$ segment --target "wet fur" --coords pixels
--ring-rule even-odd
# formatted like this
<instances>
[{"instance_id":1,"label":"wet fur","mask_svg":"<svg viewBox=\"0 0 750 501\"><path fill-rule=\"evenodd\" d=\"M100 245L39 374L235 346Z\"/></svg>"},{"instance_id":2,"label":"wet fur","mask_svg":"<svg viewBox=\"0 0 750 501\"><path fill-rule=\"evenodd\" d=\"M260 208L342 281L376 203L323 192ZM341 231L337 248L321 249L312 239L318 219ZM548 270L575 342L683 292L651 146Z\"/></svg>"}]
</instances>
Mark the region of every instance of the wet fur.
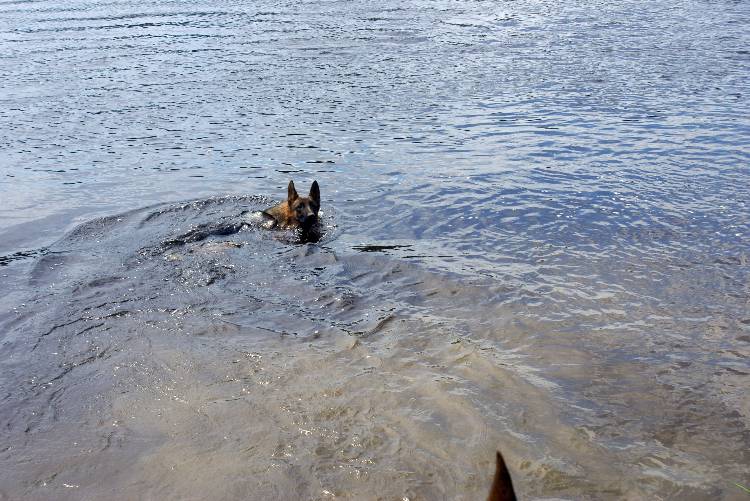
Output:
<instances>
[{"instance_id":1,"label":"wet fur","mask_svg":"<svg viewBox=\"0 0 750 501\"><path fill-rule=\"evenodd\" d=\"M308 197L300 197L295 188L293 181L289 181L287 200L263 211L264 215L273 220L272 227L284 229L291 229L296 228L309 229L317 224L320 205L320 191L317 181L313 182Z\"/></svg>"}]
</instances>

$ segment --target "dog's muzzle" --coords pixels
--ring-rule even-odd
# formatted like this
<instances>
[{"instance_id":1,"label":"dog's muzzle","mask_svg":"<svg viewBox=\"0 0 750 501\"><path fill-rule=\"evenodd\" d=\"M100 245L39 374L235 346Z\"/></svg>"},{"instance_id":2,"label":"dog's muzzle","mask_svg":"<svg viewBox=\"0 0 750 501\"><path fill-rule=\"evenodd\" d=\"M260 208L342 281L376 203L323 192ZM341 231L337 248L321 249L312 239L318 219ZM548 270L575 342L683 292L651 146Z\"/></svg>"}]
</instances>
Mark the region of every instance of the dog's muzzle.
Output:
<instances>
[{"instance_id":1,"label":"dog's muzzle","mask_svg":"<svg viewBox=\"0 0 750 501\"><path fill-rule=\"evenodd\" d=\"M312 214L302 216L300 219L300 224L303 226L308 227L314 224L317 220L317 216L313 213L310 213Z\"/></svg>"}]
</instances>

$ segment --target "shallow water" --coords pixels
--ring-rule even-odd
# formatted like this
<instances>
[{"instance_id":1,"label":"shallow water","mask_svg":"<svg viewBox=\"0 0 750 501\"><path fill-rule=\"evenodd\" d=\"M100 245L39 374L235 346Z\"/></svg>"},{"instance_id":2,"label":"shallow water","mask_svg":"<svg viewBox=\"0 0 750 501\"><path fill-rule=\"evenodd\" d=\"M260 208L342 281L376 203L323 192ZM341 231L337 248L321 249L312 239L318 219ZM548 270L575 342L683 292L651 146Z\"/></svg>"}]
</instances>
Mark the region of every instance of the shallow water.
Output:
<instances>
[{"instance_id":1,"label":"shallow water","mask_svg":"<svg viewBox=\"0 0 750 501\"><path fill-rule=\"evenodd\" d=\"M750 483L750 254L750 52L750 8L745 2L437 2L385 3L94 2L0 1L0 499L479 499L489 486L494 449L503 449L521 498L620 499L745 499L737 484ZM293 234L263 230L251 214L281 197L290 178L304 191L315 178L322 185L324 237L316 244L298 244Z\"/></svg>"}]
</instances>

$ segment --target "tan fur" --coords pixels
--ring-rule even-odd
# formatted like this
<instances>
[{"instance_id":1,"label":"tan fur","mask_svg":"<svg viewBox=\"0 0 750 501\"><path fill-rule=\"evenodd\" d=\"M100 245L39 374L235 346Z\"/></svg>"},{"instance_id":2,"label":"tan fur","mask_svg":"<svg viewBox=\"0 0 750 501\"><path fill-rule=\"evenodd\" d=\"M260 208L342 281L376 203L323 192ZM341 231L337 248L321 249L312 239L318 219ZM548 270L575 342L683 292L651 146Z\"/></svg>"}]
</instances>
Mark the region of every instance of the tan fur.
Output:
<instances>
[{"instance_id":1,"label":"tan fur","mask_svg":"<svg viewBox=\"0 0 750 501\"><path fill-rule=\"evenodd\" d=\"M282 202L277 205L263 211L263 213L273 219L275 223L274 226L285 229L297 228L301 228L305 229L309 228L317 223L320 204L320 191L317 181L313 182L308 197L300 197L295 188L293 181L289 181L287 200Z\"/></svg>"}]
</instances>

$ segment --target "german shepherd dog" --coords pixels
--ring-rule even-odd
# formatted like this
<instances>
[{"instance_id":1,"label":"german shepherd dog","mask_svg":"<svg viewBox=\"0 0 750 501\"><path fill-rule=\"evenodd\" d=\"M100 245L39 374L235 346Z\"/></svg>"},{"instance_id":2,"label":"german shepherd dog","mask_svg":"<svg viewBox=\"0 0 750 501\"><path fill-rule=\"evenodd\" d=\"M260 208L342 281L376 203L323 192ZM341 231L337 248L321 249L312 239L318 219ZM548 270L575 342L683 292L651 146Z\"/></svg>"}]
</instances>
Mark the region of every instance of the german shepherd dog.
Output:
<instances>
[{"instance_id":1,"label":"german shepherd dog","mask_svg":"<svg viewBox=\"0 0 750 501\"><path fill-rule=\"evenodd\" d=\"M317 181L313 181L308 197L300 197L295 189L294 182L290 180L287 191L287 200L262 211L263 216L270 222L268 228L291 229L301 229L303 241L315 241L319 238L318 215L320 207L320 190Z\"/></svg>"}]
</instances>

